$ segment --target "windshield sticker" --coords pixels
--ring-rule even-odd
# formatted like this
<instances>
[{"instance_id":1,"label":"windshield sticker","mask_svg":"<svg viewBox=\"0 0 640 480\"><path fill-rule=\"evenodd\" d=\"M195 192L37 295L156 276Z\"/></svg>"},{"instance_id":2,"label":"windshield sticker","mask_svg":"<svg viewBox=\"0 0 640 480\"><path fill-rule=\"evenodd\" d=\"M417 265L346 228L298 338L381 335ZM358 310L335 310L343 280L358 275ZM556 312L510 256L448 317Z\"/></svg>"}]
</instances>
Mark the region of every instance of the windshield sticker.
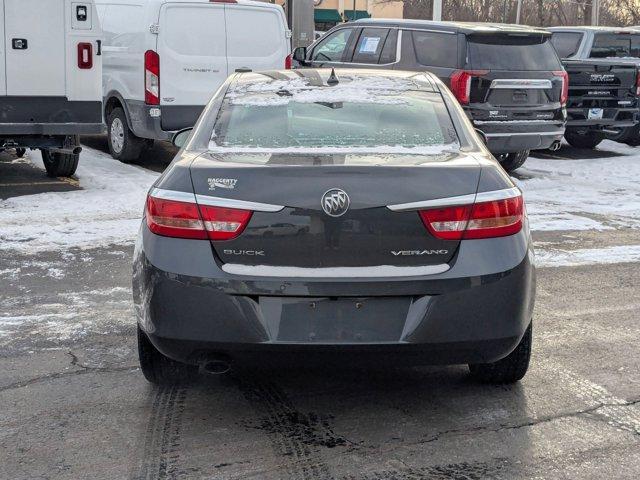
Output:
<instances>
[{"instance_id":1,"label":"windshield sticker","mask_svg":"<svg viewBox=\"0 0 640 480\"><path fill-rule=\"evenodd\" d=\"M377 50L380 41L380 37L366 37L360 47L359 53L366 53L375 54Z\"/></svg>"}]
</instances>

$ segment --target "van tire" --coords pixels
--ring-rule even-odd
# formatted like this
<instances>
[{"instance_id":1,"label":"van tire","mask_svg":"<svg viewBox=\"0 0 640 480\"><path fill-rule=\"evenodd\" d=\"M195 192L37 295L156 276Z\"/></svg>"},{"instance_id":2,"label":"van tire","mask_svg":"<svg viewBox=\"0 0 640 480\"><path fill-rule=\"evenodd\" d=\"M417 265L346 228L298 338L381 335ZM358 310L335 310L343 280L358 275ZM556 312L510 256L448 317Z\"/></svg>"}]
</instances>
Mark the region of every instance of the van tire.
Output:
<instances>
[{"instance_id":1,"label":"van tire","mask_svg":"<svg viewBox=\"0 0 640 480\"><path fill-rule=\"evenodd\" d=\"M525 375L528 369L530 361L532 344L532 325L530 324L515 350L506 357L496 362L481 364L470 364L469 369L473 377L480 382L494 384L507 384L514 383L522 379Z\"/></svg>"},{"instance_id":2,"label":"van tire","mask_svg":"<svg viewBox=\"0 0 640 480\"><path fill-rule=\"evenodd\" d=\"M568 128L565 132L565 139L570 145L576 148L593 149L605 139L605 137L602 133L586 129L572 129Z\"/></svg>"},{"instance_id":3,"label":"van tire","mask_svg":"<svg viewBox=\"0 0 640 480\"><path fill-rule=\"evenodd\" d=\"M125 113L122 108L118 107L113 109L107 118L108 135L107 138L109 151L113 158L125 163L129 163L138 160L141 155L149 146L149 141L135 136L129 127Z\"/></svg>"},{"instance_id":4,"label":"van tire","mask_svg":"<svg viewBox=\"0 0 640 480\"><path fill-rule=\"evenodd\" d=\"M530 150L525 150L499 155L495 156L506 172L511 172L522 166L530 154Z\"/></svg>"},{"instance_id":5,"label":"van tire","mask_svg":"<svg viewBox=\"0 0 640 480\"><path fill-rule=\"evenodd\" d=\"M70 177L74 175L77 169L80 157L80 154L67 154L56 152L52 152L46 149L41 149L41 155L47 176L52 177ZM72 148L80 144L79 137L74 136L72 137L67 137L65 144L65 148Z\"/></svg>"},{"instance_id":6,"label":"van tire","mask_svg":"<svg viewBox=\"0 0 640 480\"><path fill-rule=\"evenodd\" d=\"M175 385L188 383L192 381L196 378L198 370L197 366L181 363L167 357L158 351L138 324L137 328L138 350L140 367L145 378L151 383L158 385Z\"/></svg>"}]
</instances>

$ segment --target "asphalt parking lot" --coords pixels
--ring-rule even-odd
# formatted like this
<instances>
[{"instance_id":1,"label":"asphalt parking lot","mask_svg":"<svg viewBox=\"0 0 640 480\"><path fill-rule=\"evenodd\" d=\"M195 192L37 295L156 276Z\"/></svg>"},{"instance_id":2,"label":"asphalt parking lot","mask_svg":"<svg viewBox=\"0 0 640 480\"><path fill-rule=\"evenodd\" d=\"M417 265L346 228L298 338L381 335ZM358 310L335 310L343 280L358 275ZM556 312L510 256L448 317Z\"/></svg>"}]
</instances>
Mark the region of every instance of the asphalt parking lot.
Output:
<instances>
[{"instance_id":1,"label":"asphalt parking lot","mask_svg":"<svg viewBox=\"0 0 640 480\"><path fill-rule=\"evenodd\" d=\"M520 385L498 387L471 382L464 367L397 368L383 363L366 370L307 370L302 367L284 370L236 371L225 377L205 377L188 387L156 388L147 384L138 369L130 281L131 239L142 208L133 186L141 184L140 194L170 160L175 150L158 144L140 165L126 166L108 159L103 138L94 137L84 140L89 154L74 180L44 178L36 153L21 161L6 151L0 158L0 246L0 478L13 479L242 479L515 479L633 479L640 473L640 262L640 174L640 154L607 141L594 153L565 147L558 152L538 155L514 176L525 192L539 259L537 304L534 320L534 351L531 369ZM114 183L125 178L132 182L117 190ZM13 233L18 224L25 233L18 239ZM97 208L107 211L97 224Z\"/></svg>"}]
</instances>

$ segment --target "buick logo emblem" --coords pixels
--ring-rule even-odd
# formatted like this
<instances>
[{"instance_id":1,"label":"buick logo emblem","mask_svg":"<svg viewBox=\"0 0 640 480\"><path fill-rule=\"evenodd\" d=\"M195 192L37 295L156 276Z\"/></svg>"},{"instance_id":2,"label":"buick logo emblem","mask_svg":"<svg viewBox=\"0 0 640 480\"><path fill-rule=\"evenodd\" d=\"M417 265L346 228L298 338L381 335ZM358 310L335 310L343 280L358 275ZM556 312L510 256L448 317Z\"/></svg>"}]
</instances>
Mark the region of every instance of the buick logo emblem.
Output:
<instances>
[{"instance_id":1,"label":"buick logo emblem","mask_svg":"<svg viewBox=\"0 0 640 480\"><path fill-rule=\"evenodd\" d=\"M350 199L346 192L340 189L331 189L323 195L321 204L323 209L326 214L332 217L339 217L345 214L349 208L350 204Z\"/></svg>"}]
</instances>

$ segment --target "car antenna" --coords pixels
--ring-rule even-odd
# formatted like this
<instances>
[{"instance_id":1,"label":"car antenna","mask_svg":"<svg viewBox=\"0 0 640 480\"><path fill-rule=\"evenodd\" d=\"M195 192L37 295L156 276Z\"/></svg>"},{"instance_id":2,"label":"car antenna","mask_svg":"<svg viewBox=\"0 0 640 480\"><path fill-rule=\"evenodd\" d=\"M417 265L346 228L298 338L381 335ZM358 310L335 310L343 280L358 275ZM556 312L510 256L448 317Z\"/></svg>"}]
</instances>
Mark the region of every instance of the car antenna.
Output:
<instances>
[{"instance_id":1,"label":"car antenna","mask_svg":"<svg viewBox=\"0 0 640 480\"><path fill-rule=\"evenodd\" d=\"M333 68L332 67L331 73L327 81L327 84L330 86L334 86L340 83L335 73L335 69Z\"/></svg>"}]
</instances>

